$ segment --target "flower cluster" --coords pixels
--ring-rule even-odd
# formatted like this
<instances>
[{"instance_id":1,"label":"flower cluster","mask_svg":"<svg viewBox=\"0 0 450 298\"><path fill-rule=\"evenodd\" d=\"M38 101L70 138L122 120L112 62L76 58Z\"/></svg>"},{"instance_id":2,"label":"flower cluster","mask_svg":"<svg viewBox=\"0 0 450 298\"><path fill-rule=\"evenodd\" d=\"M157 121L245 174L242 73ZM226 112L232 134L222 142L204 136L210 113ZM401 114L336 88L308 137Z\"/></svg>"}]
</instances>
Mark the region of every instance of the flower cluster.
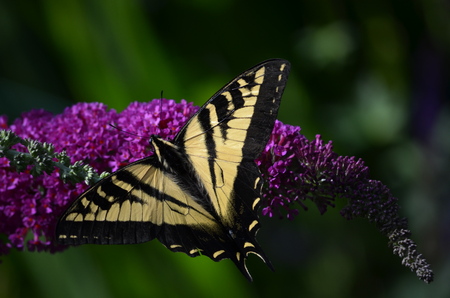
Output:
<instances>
[{"instance_id":1,"label":"flower cluster","mask_svg":"<svg viewBox=\"0 0 450 298\"><path fill-rule=\"evenodd\" d=\"M0 128L11 130L20 137L53 144L56 152L65 151L71 163L80 162L90 165L100 172L107 171L114 171L126 164L149 155L149 145L147 137L153 134L170 139L198 108L187 102L175 103L175 101L162 99L146 103L133 103L120 114L100 103L80 103L68 108L61 114L54 116L50 113L42 110L35 110L25 113L8 128L6 116L0 117ZM33 175L34 167L28 166L24 173L18 173L7 158L3 157L0 161L0 233L8 236L8 242L0 242L0 254L6 254L12 247L21 250L26 246L30 251L56 251L65 248L54 242L54 232L57 219L68 205L72 201L88 187L84 184L64 183L61 179L61 171L44 171L49 174L38 176ZM21 144L11 147L17 151L26 152L25 147ZM2 144L0 154L4 151Z\"/></svg>"},{"instance_id":2,"label":"flower cluster","mask_svg":"<svg viewBox=\"0 0 450 298\"><path fill-rule=\"evenodd\" d=\"M298 214L295 208L296 204L300 204L306 211L307 207L301 202L309 199L315 203L321 214L325 213L328 207L334 207L335 198L345 198L351 200L352 206L341 211L343 216L350 219L354 216L360 216L370 218L370 211L365 212L355 208L358 202L364 203L357 208L367 208L377 199L381 197L377 192L388 190L381 184L367 188L369 170L362 160L346 156L340 156L333 152L332 142L324 143L319 134L312 142L298 132L301 128L283 124L277 121L268 144L257 162L267 183L267 188L264 194L266 206L263 210L264 215L273 216L275 212L283 218L282 210L287 211L287 218L291 219ZM391 217L397 214L396 198L389 198L393 201L389 204L383 203L381 210L388 211ZM369 196L374 196L374 200L368 200Z\"/></svg>"},{"instance_id":3,"label":"flower cluster","mask_svg":"<svg viewBox=\"0 0 450 298\"><path fill-rule=\"evenodd\" d=\"M161 99L146 103L133 103L120 114L99 103L80 103L66 109L62 114L54 116L42 110L27 112L8 127L6 117L0 116L0 129L9 129L21 137L53 144L55 152L65 151L67 155L37 156L36 160L45 162L34 164L30 163L22 164L26 171L18 174L12 166L18 168L27 146L36 143L24 141L9 148L5 136L0 142L0 159L0 234L8 235L8 240L0 243L0 255L5 254L12 248L20 249L55 251L62 249L56 242L53 234L58 217L68 205L87 187L83 184L64 183L67 167L71 172L85 173L77 168L66 165L61 160L70 156L70 162L88 164L99 171L114 171L127 164L152 154L147 139L152 134L171 140L198 108L187 102L176 103L172 100ZM415 243L410 239L410 232L407 228L406 220L399 217L397 200L381 182L369 179L368 169L360 159L337 155L333 150L331 142L325 144L318 135L312 142L300 134L300 128L277 122L265 150L256 161L266 182L263 193L264 201L263 215L293 218L299 214L299 208L307 209L303 201L308 199L314 202L322 214L330 207L334 207L335 199L346 199L349 203L340 213L346 218L363 217L374 223L381 232L387 236L395 254L400 255L403 264L415 272L423 281L430 282L433 278L433 274L424 258L417 252ZM45 167L50 162L58 162L59 170L52 171ZM42 175L36 177L36 167L41 168ZM31 146L40 150L46 146Z\"/></svg>"},{"instance_id":4,"label":"flower cluster","mask_svg":"<svg viewBox=\"0 0 450 298\"><path fill-rule=\"evenodd\" d=\"M369 179L369 170L362 160L354 157L340 156L333 152L332 142L324 143L318 134L312 142L298 132L301 128L283 124L277 121L267 146L257 161L266 183L266 188L263 193L265 207L262 211L263 215L283 217L284 212L289 220L299 213L297 206L307 209L303 201L308 199L314 202L322 214L326 212L328 207L334 207L335 199L344 199L348 201L348 205L341 210L341 215L349 220L358 217L365 218L376 225L382 234L388 237L389 243L395 254L402 258L402 263L416 273L418 277L428 283L433 280L433 273L429 265L423 257L416 249L416 245L410 238L411 233L408 229L406 219L399 217L399 210L398 199L392 195L389 189L379 181Z\"/></svg>"}]
</instances>

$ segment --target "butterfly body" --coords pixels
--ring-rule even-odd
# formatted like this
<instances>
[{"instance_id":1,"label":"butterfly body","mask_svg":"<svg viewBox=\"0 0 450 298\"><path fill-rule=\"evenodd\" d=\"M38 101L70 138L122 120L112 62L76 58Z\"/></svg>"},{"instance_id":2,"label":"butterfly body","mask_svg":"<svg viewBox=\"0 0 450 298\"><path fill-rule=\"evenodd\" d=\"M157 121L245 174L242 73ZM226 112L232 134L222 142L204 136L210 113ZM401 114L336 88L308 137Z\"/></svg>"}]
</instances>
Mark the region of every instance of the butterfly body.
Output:
<instances>
[{"instance_id":1,"label":"butterfly body","mask_svg":"<svg viewBox=\"0 0 450 298\"><path fill-rule=\"evenodd\" d=\"M289 70L289 62L275 58L262 63L241 74L216 93L202 107L183 127L172 142L152 135L151 140L154 150L154 155L134 162L105 178L80 195L59 220L56 233L59 241L65 244L124 244L145 242L156 238L169 249L176 252L183 252L191 256L205 255L216 261L229 257L247 278L252 280L244 262L250 252L256 254L272 269L271 265L255 238L259 227L257 212L261 198L262 178L254 160L261 154L271 134Z\"/></svg>"}]
</instances>

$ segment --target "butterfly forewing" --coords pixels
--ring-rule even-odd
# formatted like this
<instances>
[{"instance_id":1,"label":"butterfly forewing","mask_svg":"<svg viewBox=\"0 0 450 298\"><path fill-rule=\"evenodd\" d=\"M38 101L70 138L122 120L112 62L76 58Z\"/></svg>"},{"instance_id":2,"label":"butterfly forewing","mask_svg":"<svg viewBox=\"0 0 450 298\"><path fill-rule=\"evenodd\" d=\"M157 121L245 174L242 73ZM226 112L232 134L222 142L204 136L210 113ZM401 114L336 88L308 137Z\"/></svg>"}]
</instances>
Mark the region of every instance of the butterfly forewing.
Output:
<instances>
[{"instance_id":1,"label":"butterfly forewing","mask_svg":"<svg viewBox=\"0 0 450 298\"><path fill-rule=\"evenodd\" d=\"M257 211L260 201L262 182L261 175L254 160L260 155L266 144L273 128L290 67L286 60L274 59L262 63L243 73L226 85L207 101L179 132L172 143L154 137L155 156L142 159L123 168L104 179L82 194L62 216L57 227L57 237L63 244L99 243L108 244L140 243L156 238L172 251L183 252L191 256L205 255L216 261L229 257L247 278L252 280L244 263L249 253L255 253L271 267L270 263L255 239L259 226Z\"/></svg>"},{"instance_id":2,"label":"butterfly forewing","mask_svg":"<svg viewBox=\"0 0 450 298\"><path fill-rule=\"evenodd\" d=\"M57 233L61 242L67 244L81 244L85 243L108 244L121 244L146 242L156 237L166 225L195 225L199 223L210 225L215 223L214 218L199 204L191 198L187 192L178 185L171 175L157 167L149 165L153 159L147 158L145 163L141 160L127 166L101 181L80 196L62 217L58 226Z\"/></svg>"},{"instance_id":3,"label":"butterfly forewing","mask_svg":"<svg viewBox=\"0 0 450 298\"><path fill-rule=\"evenodd\" d=\"M215 94L189 122L175 139L175 143L185 148L188 157L194 168L198 171L204 185L207 189L211 202L223 225L225 230L238 245L238 249L231 253L241 253L241 259L227 253L221 255L230 258L239 263L241 267L246 267L242 260L250 252L258 253L266 262L263 252L258 248L255 238L259 225L255 211L260 200L260 191L262 183L260 174L253 160L260 155L270 136L277 113L289 70L289 65L286 61L274 60L258 65L239 76L232 81Z\"/></svg>"}]
</instances>

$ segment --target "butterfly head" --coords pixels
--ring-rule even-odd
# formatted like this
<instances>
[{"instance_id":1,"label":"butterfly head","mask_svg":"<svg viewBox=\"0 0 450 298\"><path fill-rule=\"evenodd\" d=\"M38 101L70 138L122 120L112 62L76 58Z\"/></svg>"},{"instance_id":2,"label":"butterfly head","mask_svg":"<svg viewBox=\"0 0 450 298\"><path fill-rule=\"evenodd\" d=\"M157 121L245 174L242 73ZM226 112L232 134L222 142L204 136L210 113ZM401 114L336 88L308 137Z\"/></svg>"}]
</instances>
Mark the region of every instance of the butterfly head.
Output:
<instances>
[{"instance_id":1,"label":"butterfly head","mask_svg":"<svg viewBox=\"0 0 450 298\"><path fill-rule=\"evenodd\" d=\"M171 142L163 139L160 137L156 135L152 135L150 141L154 149L154 152L156 157L161 164L165 167L167 167L167 161L166 163L167 156L172 156L177 155L178 151L179 151L178 147Z\"/></svg>"}]
</instances>

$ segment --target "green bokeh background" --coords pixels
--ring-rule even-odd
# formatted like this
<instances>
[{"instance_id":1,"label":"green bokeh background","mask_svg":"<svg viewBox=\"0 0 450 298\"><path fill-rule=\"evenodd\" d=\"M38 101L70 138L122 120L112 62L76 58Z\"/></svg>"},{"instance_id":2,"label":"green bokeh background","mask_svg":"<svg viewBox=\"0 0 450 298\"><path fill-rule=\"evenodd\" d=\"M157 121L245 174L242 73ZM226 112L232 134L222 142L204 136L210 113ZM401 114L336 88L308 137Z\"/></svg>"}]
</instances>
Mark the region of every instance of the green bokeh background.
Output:
<instances>
[{"instance_id":1,"label":"green bokeh background","mask_svg":"<svg viewBox=\"0 0 450 298\"><path fill-rule=\"evenodd\" d=\"M162 96L179 100L183 98L200 105L234 76L264 59L278 57L291 60L292 70L278 118L286 123L300 126L309 139L320 133L325 140L333 140L337 152L342 155L353 155L363 158L371 170L372 177L386 183L400 200L402 215L408 217L414 240L435 269L436 279L430 286L421 282L392 255L385 238L364 220L345 221L337 212L346 202L337 202L337 207L321 216L312 204L293 221L265 218L258 239L277 270L272 274L256 256L249 257L248 266L255 280L249 284L230 261L214 262L205 257L193 258L170 252L156 241L140 245L118 246L79 246L58 254L15 252L3 257L0 266L0 297L285 297L450 297L449 167L450 163L449 67L450 63L450 3L436 0L394 1L320 0L316 1L218 0L213 1L61 0L15 1L0 0L0 114L7 114L10 121L32 108L43 108L58 113L71 104L81 101L100 101L120 111L133 101L147 101Z\"/></svg>"}]
</instances>

